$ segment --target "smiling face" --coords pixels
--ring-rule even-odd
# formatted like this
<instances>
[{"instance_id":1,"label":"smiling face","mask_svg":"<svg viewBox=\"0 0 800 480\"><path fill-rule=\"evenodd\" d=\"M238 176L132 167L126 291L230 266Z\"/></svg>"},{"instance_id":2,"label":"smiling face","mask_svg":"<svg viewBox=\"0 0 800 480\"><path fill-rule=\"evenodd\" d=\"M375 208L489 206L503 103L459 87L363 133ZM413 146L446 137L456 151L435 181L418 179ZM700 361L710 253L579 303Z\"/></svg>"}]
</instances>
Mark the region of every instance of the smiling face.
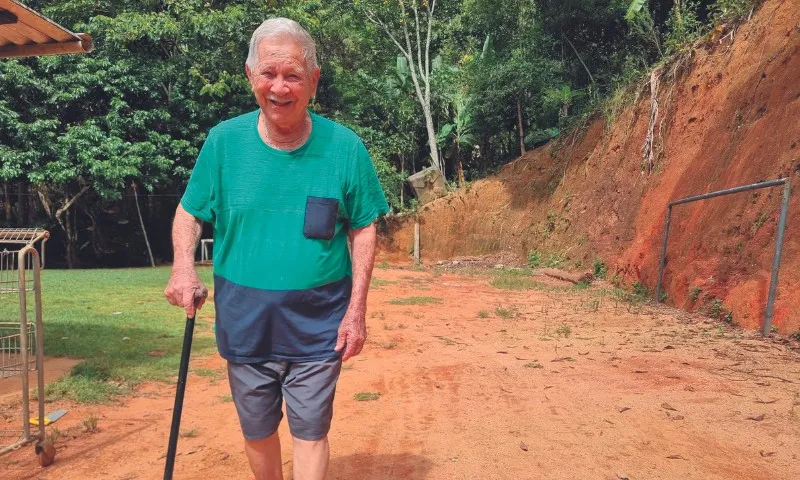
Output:
<instances>
[{"instance_id":1,"label":"smiling face","mask_svg":"<svg viewBox=\"0 0 800 480\"><path fill-rule=\"evenodd\" d=\"M318 67L309 72L302 48L295 40L287 36L275 37L262 40L258 47L258 61L254 67L246 66L246 72L256 99L269 125L284 132L302 128L306 117L306 108L315 93L320 73Z\"/></svg>"}]
</instances>

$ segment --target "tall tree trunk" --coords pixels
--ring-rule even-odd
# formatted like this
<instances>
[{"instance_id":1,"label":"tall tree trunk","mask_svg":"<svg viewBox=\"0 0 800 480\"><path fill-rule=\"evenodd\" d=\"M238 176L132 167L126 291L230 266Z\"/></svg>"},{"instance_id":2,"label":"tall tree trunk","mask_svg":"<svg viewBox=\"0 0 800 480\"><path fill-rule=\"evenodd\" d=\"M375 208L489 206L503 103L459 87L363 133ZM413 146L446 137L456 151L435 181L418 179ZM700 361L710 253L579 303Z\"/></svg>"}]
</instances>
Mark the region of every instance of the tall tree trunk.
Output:
<instances>
[{"instance_id":1,"label":"tall tree trunk","mask_svg":"<svg viewBox=\"0 0 800 480\"><path fill-rule=\"evenodd\" d=\"M10 226L12 221L12 217L13 213L8 190L8 182L3 182L3 195L4 215L4 219L6 223Z\"/></svg>"},{"instance_id":2,"label":"tall tree trunk","mask_svg":"<svg viewBox=\"0 0 800 480\"><path fill-rule=\"evenodd\" d=\"M521 99L519 96L517 99L517 113L519 137L521 153L523 155L526 151L524 141L524 131L522 113L522 108Z\"/></svg>"},{"instance_id":3,"label":"tall tree trunk","mask_svg":"<svg viewBox=\"0 0 800 480\"><path fill-rule=\"evenodd\" d=\"M426 128L428 136L428 145L430 150L431 160L431 164L438 169L443 177L445 176L445 170L443 162L438 150L438 145L437 147L435 129L430 108L424 108L424 113L426 124Z\"/></svg>"},{"instance_id":4,"label":"tall tree trunk","mask_svg":"<svg viewBox=\"0 0 800 480\"><path fill-rule=\"evenodd\" d=\"M71 214L70 209L79 198L89 190L90 186L84 186L78 193L70 198L69 195L65 195L63 205L54 213L52 213L52 206L46 194L45 187L39 190L39 194L43 206L50 216L55 218L66 235L67 259L68 268L73 269L78 263L75 248L75 244L77 240L77 228L76 223Z\"/></svg>"},{"instance_id":5,"label":"tall tree trunk","mask_svg":"<svg viewBox=\"0 0 800 480\"><path fill-rule=\"evenodd\" d=\"M17 182L17 199L15 212L16 214L16 224L19 228L23 226L27 223L33 223L31 222L27 222L28 218L27 219L25 213L26 207L25 209L26 204L29 200L29 198L26 198L26 186L24 182Z\"/></svg>"},{"instance_id":6,"label":"tall tree trunk","mask_svg":"<svg viewBox=\"0 0 800 480\"><path fill-rule=\"evenodd\" d=\"M73 227L72 225L70 212L68 209L64 214L60 223L66 235L66 247L67 267L72 270L76 265L75 256L75 243L73 235Z\"/></svg>"},{"instance_id":7,"label":"tall tree trunk","mask_svg":"<svg viewBox=\"0 0 800 480\"><path fill-rule=\"evenodd\" d=\"M463 166L461 157L460 148L456 142L455 150L456 156L455 154L457 165L457 169L458 181L459 187L463 187L465 183L465 179L463 170Z\"/></svg>"}]
</instances>

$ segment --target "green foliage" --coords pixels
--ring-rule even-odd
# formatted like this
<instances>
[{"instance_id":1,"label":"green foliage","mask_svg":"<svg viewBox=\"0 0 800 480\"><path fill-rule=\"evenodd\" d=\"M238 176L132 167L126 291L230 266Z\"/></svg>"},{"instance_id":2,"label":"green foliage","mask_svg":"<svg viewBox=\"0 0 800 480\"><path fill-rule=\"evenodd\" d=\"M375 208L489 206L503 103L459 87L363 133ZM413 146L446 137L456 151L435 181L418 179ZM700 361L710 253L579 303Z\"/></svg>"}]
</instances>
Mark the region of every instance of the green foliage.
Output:
<instances>
[{"instance_id":1,"label":"green foliage","mask_svg":"<svg viewBox=\"0 0 800 480\"><path fill-rule=\"evenodd\" d=\"M548 268L558 268L567 260L567 256L565 252L557 252L549 255L545 263Z\"/></svg>"},{"instance_id":2,"label":"green foliage","mask_svg":"<svg viewBox=\"0 0 800 480\"><path fill-rule=\"evenodd\" d=\"M664 40L664 46L667 55L685 50L691 46L693 41L697 39L704 31L704 27L698 17L699 13L699 2L690 0L682 2L679 9L677 5L670 10L668 18L666 22L666 34Z\"/></svg>"},{"instance_id":3,"label":"green foliage","mask_svg":"<svg viewBox=\"0 0 800 480\"><path fill-rule=\"evenodd\" d=\"M632 35L650 47L654 47L657 53L656 59L661 58L663 54L661 44L662 43L659 31L652 14L647 5L647 0L631 0L628 10L625 17L629 25L630 29Z\"/></svg>"},{"instance_id":4,"label":"green foliage","mask_svg":"<svg viewBox=\"0 0 800 480\"><path fill-rule=\"evenodd\" d=\"M760 2L760 0L716 0L709 8L709 12L711 17L716 24L735 22L743 20Z\"/></svg>"},{"instance_id":5,"label":"green foliage","mask_svg":"<svg viewBox=\"0 0 800 480\"><path fill-rule=\"evenodd\" d=\"M499 317L504 319L508 319L513 318L516 316L516 312L514 309L505 307L497 307L495 310L495 314Z\"/></svg>"},{"instance_id":6,"label":"green foliage","mask_svg":"<svg viewBox=\"0 0 800 480\"><path fill-rule=\"evenodd\" d=\"M638 281L634 281L632 285L632 290L634 295L638 297L645 298L649 298L649 290L647 286Z\"/></svg>"},{"instance_id":7,"label":"green foliage","mask_svg":"<svg viewBox=\"0 0 800 480\"><path fill-rule=\"evenodd\" d=\"M629 6L625 17L627 21L633 21L642 11L646 9L647 0L632 0Z\"/></svg>"},{"instance_id":8,"label":"green foliage","mask_svg":"<svg viewBox=\"0 0 800 480\"><path fill-rule=\"evenodd\" d=\"M594 261L593 268L593 274L595 278L601 279L605 279L607 275L607 267L604 261L597 256Z\"/></svg>"},{"instance_id":9,"label":"green foliage","mask_svg":"<svg viewBox=\"0 0 800 480\"><path fill-rule=\"evenodd\" d=\"M531 268L538 268L541 264L541 256L540 252L536 251L531 251L528 255L528 266Z\"/></svg>"},{"instance_id":10,"label":"green foliage","mask_svg":"<svg viewBox=\"0 0 800 480\"><path fill-rule=\"evenodd\" d=\"M723 311L723 305L722 301L718 298L714 298L711 303L709 311L710 318L718 319Z\"/></svg>"},{"instance_id":11,"label":"green foliage","mask_svg":"<svg viewBox=\"0 0 800 480\"><path fill-rule=\"evenodd\" d=\"M572 332L571 328L570 326L566 324L561 324L556 330L556 332L557 336L565 338L569 338Z\"/></svg>"}]
</instances>

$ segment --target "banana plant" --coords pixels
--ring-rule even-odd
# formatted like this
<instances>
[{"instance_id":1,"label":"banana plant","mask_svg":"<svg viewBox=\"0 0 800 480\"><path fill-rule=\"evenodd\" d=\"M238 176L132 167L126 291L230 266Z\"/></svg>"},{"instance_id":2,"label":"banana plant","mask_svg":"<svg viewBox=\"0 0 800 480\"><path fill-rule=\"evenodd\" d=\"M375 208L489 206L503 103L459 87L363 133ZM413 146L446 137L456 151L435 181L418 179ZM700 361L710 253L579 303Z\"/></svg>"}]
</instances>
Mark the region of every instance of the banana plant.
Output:
<instances>
[{"instance_id":1,"label":"banana plant","mask_svg":"<svg viewBox=\"0 0 800 480\"><path fill-rule=\"evenodd\" d=\"M453 119L441 127L437 135L437 143L441 149L450 151L450 157L456 161L459 185L463 185L465 180L463 171L462 152L471 152L478 142L478 137L475 131L476 127L475 117L471 105L471 97L461 92L456 92L451 97L451 105L453 113Z\"/></svg>"},{"instance_id":2,"label":"banana plant","mask_svg":"<svg viewBox=\"0 0 800 480\"><path fill-rule=\"evenodd\" d=\"M659 58L663 56L660 35L656 26L652 15L650 11L647 7L647 0L631 0L625 18L627 20L632 32L646 41L653 44L658 52Z\"/></svg>"},{"instance_id":3,"label":"banana plant","mask_svg":"<svg viewBox=\"0 0 800 480\"><path fill-rule=\"evenodd\" d=\"M570 86L565 84L558 88L554 88L548 89L545 93L545 100L548 104L560 107L559 108L559 118L563 118L569 116L569 108L575 99L584 96L584 92L572 90Z\"/></svg>"}]
</instances>

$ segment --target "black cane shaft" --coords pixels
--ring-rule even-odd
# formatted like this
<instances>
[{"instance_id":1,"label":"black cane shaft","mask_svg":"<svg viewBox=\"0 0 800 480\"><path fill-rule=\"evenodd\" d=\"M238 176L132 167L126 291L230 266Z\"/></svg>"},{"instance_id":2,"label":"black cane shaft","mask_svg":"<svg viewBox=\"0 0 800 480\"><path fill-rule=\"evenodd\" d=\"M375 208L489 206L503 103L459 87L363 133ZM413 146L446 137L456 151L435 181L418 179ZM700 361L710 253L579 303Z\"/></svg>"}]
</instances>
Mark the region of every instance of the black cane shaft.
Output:
<instances>
[{"instance_id":1,"label":"black cane shaft","mask_svg":"<svg viewBox=\"0 0 800 480\"><path fill-rule=\"evenodd\" d=\"M187 316L182 352L174 407L165 469L164 480L171 480L172 478L179 434L182 409L187 378L193 333L195 317L188 318Z\"/></svg>"}]
</instances>

